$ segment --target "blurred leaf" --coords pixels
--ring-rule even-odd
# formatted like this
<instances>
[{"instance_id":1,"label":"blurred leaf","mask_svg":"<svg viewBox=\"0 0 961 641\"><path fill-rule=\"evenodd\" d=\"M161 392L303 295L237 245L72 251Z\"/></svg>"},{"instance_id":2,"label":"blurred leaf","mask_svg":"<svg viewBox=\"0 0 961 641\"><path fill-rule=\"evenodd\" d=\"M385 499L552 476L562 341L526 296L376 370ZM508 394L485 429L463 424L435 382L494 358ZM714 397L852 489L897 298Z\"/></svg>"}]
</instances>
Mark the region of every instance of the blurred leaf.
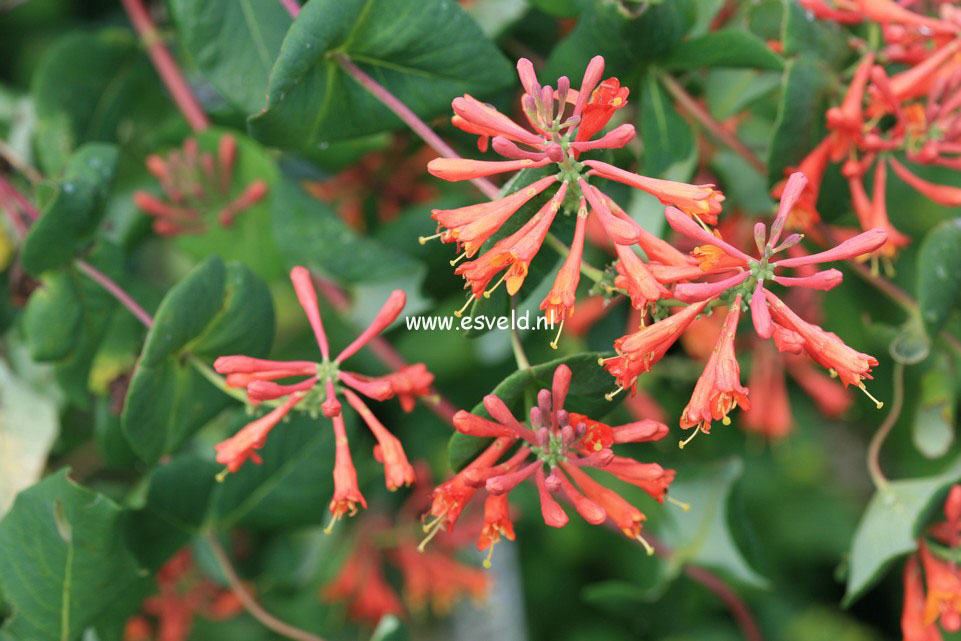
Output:
<instances>
[{"instance_id":1,"label":"blurred leaf","mask_svg":"<svg viewBox=\"0 0 961 641\"><path fill-rule=\"evenodd\" d=\"M577 87L590 59L596 55L605 56L606 75L624 75L635 68L639 62L647 62L666 54L691 26L695 17L695 3L684 0L673 0L661 4L648 6L636 17L627 16L615 2L589 2L573 30L554 47L540 76L548 85L564 74L571 78L573 87Z\"/></svg>"},{"instance_id":2,"label":"blurred leaf","mask_svg":"<svg viewBox=\"0 0 961 641\"><path fill-rule=\"evenodd\" d=\"M226 227L215 220L219 211L204 211L207 226L203 234L181 234L176 237L177 245L197 260L214 255L226 260L239 260L264 279L270 279L282 273L282 261L273 235L265 232L272 224L274 194L278 180L277 166L261 145L245 136L226 130L210 128L196 135L199 149L215 155L222 136L229 135L236 139L237 149L231 181L227 195L216 194L213 185L207 184L209 202L220 208L240 196L245 189L256 181L263 181L268 187L267 195L258 202L240 212L232 224Z\"/></svg>"},{"instance_id":3,"label":"blurred leaf","mask_svg":"<svg viewBox=\"0 0 961 641\"><path fill-rule=\"evenodd\" d=\"M767 161L769 182L773 183L781 178L786 167L796 165L817 142L819 119L822 112L819 108L827 80L823 73L811 62L804 58L798 58L787 62L783 79L781 96L774 128L770 141Z\"/></svg>"},{"instance_id":4,"label":"blurred leaf","mask_svg":"<svg viewBox=\"0 0 961 641\"><path fill-rule=\"evenodd\" d=\"M912 438L917 449L928 458L939 458L945 455L954 441L955 397L953 384L954 376L950 361L946 359L936 359L936 365L921 376L921 390L918 409L912 424Z\"/></svg>"},{"instance_id":5,"label":"blurred leaf","mask_svg":"<svg viewBox=\"0 0 961 641\"><path fill-rule=\"evenodd\" d=\"M542 389L551 389L554 372L559 365L564 364L571 368L573 375L569 393L565 405L565 409L591 416L603 415L615 408L620 397L616 397L614 401L605 400L604 395L614 389L615 381L605 369L598 364L598 359L608 355L600 351L564 357L513 373L496 386L490 393L501 399L524 423L527 419L519 410L526 394L535 394ZM488 445L491 440L467 436L457 432L451 438L447 446L451 468L458 472ZM471 410L473 414L490 418L480 402Z\"/></svg>"},{"instance_id":6,"label":"blurred leaf","mask_svg":"<svg viewBox=\"0 0 961 641\"><path fill-rule=\"evenodd\" d=\"M677 112L671 100L666 96L654 74L647 73L641 83L640 116L640 132L643 146L644 175L659 176L678 161L688 157L694 146L694 137L689 125Z\"/></svg>"},{"instance_id":7,"label":"blurred leaf","mask_svg":"<svg viewBox=\"0 0 961 641\"><path fill-rule=\"evenodd\" d=\"M730 496L733 486L743 473L743 462L739 459L730 459L721 463L710 465L704 473L697 475L683 474L671 485L671 494L691 506L690 511L672 510L667 513L663 540L674 549L668 563L669 574L676 575L686 563L690 563L716 569L746 585L763 588L767 585L767 580L756 572L747 564L732 538L728 521Z\"/></svg>"},{"instance_id":8,"label":"blurred leaf","mask_svg":"<svg viewBox=\"0 0 961 641\"><path fill-rule=\"evenodd\" d=\"M499 35L520 19L529 10L527 0L474 0L464 6L465 11L476 21L486 35L493 38Z\"/></svg>"},{"instance_id":9,"label":"blurred leaf","mask_svg":"<svg viewBox=\"0 0 961 641\"><path fill-rule=\"evenodd\" d=\"M699 69L721 67L745 67L778 71L784 69L784 60L768 47L765 42L748 31L728 28L706 34L702 36L685 40L675 45L659 64L669 69Z\"/></svg>"},{"instance_id":10,"label":"blurred leaf","mask_svg":"<svg viewBox=\"0 0 961 641\"><path fill-rule=\"evenodd\" d=\"M56 379L72 404L85 408L89 398L89 376L94 359L107 332L118 304L114 298L97 283L71 266L63 270L46 272L42 279L42 285L31 295L23 316L22 325L27 345L33 359L55 363ZM116 281L123 282L121 269L123 258L120 249L107 243L99 243L86 257L87 262Z\"/></svg>"},{"instance_id":11,"label":"blurred leaf","mask_svg":"<svg viewBox=\"0 0 961 641\"><path fill-rule=\"evenodd\" d=\"M70 262L80 250L88 244L96 231L104 212L104 205L112 181L118 154L117 148L112 145L88 143L71 156L62 179L58 181L51 198L43 209L39 218L32 226L24 242L21 258L24 269L34 275Z\"/></svg>"},{"instance_id":12,"label":"blurred leaf","mask_svg":"<svg viewBox=\"0 0 961 641\"><path fill-rule=\"evenodd\" d=\"M812 605L797 616L784 622L784 641L807 641L811 639L833 639L837 641L878 641L884 637L879 636L873 629L854 618L822 605Z\"/></svg>"},{"instance_id":13,"label":"blurred leaf","mask_svg":"<svg viewBox=\"0 0 961 641\"><path fill-rule=\"evenodd\" d=\"M961 217L943 222L929 232L922 241L917 260L918 278L918 298L921 316L929 336L933 337L937 335L961 300Z\"/></svg>"},{"instance_id":14,"label":"blurred leaf","mask_svg":"<svg viewBox=\"0 0 961 641\"><path fill-rule=\"evenodd\" d=\"M0 361L0 459L3 463L0 467L0 516L6 513L12 504L17 493L38 481L43 472L49 451L60 429L59 413L55 402L49 397L41 394L14 374L4 361Z\"/></svg>"},{"instance_id":15,"label":"blurred leaf","mask_svg":"<svg viewBox=\"0 0 961 641\"><path fill-rule=\"evenodd\" d=\"M263 356L269 349L274 333L273 304L266 286L245 267L236 263L225 265L219 258L211 258L199 266L166 294L157 311L128 390L122 416L123 429L134 451L145 461L156 461L162 454L172 452L182 441L228 405L230 399L202 376L190 362L191 355L207 361L221 355L236 354Z\"/></svg>"},{"instance_id":16,"label":"blurred leaf","mask_svg":"<svg viewBox=\"0 0 961 641\"><path fill-rule=\"evenodd\" d=\"M773 72L762 72L745 69L712 69L707 74L704 91L710 113L715 118L722 121L728 119L753 105L757 101L775 91L781 84L782 74Z\"/></svg>"},{"instance_id":17,"label":"blurred leaf","mask_svg":"<svg viewBox=\"0 0 961 641\"><path fill-rule=\"evenodd\" d=\"M231 2L196 2L189 0L168 0L167 5L177 28L180 42L208 80L231 104L244 113L252 113L264 108L269 76L284 37L293 20L280 2L269 0L238 0Z\"/></svg>"},{"instance_id":18,"label":"blurred leaf","mask_svg":"<svg viewBox=\"0 0 961 641\"><path fill-rule=\"evenodd\" d=\"M840 64L850 51L846 33L836 24L828 20L819 20L809 12L796 0L782 0L784 8L784 15L781 22L782 28L781 39L784 56L802 55L807 56L816 56L823 61L832 65Z\"/></svg>"},{"instance_id":19,"label":"blurred leaf","mask_svg":"<svg viewBox=\"0 0 961 641\"><path fill-rule=\"evenodd\" d=\"M876 491L862 517L854 536L851 546L846 591L842 603L846 608L861 596L878 581L887 569L897 558L917 548L917 533L923 525L928 510L939 496L943 488L961 478L961 460L957 460L943 473L931 477L892 481L887 486Z\"/></svg>"},{"instance_id":20,"label":"blurred leaf","mask_svg":"<svg viewBox=\"0 0 961 641\"><path fill-rule=\"evenodd\" d=\"M103 625L107 612L123 620L132 613L148 590L148 580L141 575L133 558L125 547L120 526L121 509L107 497L82 487L68 479L65 471L60 471L21 493L0 525L0 588L14 612L3 628L13 638L34 641L72 641L80 638L85 629L92 625Z\"/></svg>"},{"instance_id":21,"label":"blurred leaf","mask_svg":"<svg viewBox=\"0 0 961 641\"><path fill-rule=\"evenodd\" d=\"M512 81L511 65L453 0L424 0L413 4L405 0L313 0L305 5L285 38L277 61L271 73L266 110L253 117L249 123L252 135L268 144L311 151L332 142L401 127L401 120L343 71L333 54L344 54L422 118L449 112L451 99L466 92L480 96L508 86Z\"/></svg>"},{"instance_id":22,"label":"blurred leaf","mask_svg":"<svg viewBox=\"0 0 961 641\"><path fill-rule=\"evenodd\" d=\"M328 204L312 197L290 179L282 179L277 185L274 202L274 232L278 246L288 266L301 265L314 268L338 280L353 283L391 281L397 286L398 279L406 277L412 285L406 288L413 294L419 277L423 277L423 267L415 260L396 248L388 246L372 238L359 235L344 223Z\"/></svg>"},{"instance_id":23,"label":"blurred leaf","mask_svg":"<svg viewBox=\"0 0 961 641\"><path fill-rule=\"evenodd\" d=\"M41 167L48 173L59 173L75 148L86 142L125 142L129 145L153 133L163 116L175 113L166 94L142 48L128 29L115 29L93 34L74 29L47 49L32 78L31 89L37 120L35 143Z\"/></svg>"}]
</instances>

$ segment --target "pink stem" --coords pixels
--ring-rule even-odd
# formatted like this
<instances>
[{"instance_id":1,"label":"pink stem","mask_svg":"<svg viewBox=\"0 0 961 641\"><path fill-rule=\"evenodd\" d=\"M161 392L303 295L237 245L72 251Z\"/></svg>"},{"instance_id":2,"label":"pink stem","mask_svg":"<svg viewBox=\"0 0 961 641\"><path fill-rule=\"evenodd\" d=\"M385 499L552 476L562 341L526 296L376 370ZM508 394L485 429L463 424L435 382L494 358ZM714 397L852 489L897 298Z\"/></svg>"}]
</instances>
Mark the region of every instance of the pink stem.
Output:
<instances>
[{"instance_id":1,"label":"pink stem","mask_svg":"<svg viewBox=\"0 0 961 641\"><path fill-rule=\"evenodd\" d=\"M300 5L294 0L279 0L281 4L288 12L292 18L296 18L298 16L301 9Z\"/></svg>"},{"instance_id":2,"label":"pink stem","mask_svg":"<svg viewBox=\"0 0 961 641\"><path fill-rule=\"evenodd\" d=\"M398 370L408 365L407 361L387 340L380 336L375 336L366 345L385 365L394 370ZM340 314L349 310L350 306L349 300L343 291L333 282L315 274L313 280L317 289ZM426 406L449 425L453 426L453 417L457 410L455 406L435 390L432 390L438 401L434 402L425 402Z\"/></svg>"},{"instance_id":3,"label":"pink stem","mask_svg":"<svg viewBox=\"0 0 961 641\"><path fill-rule=\"evenodd\" d=\"M402 102L358 67L345 54L341 53L337 55L338 63L350 76L393 112L419 136L422 140L443 157L450 158L461 157L448 145ZM498 197L499 191L496 185L483 177L470 181L488 198L494 199Z\"/></svg>"},{"instance_id":4,"label":"pink stem","mask_svg":"<svg viewBox=\"0 0 961 641\"><path fill-rule=\"evenodd\" d=\"M153 319L150 314L143 309L128 293L110 278L82 259L78 259L74 262L77 269L82 272L100 285L113 296L119 302L127 308L145 327L150 328L153 324Z\"/></svg>"},{"instance_id":5,"label":"pink stem","mask_svg":"<svg viewBox=\"0 0 961 641\"><path fill-rule=\"evenodd\" d=\"M195 131L203 131L209 127L210 122L195 98L175 61L163 43L162 38L155 26L142 0L122 0L125 9L132 23L146 46L156 69L178 107L190 126Z\"/></svg>"}]
</instances>

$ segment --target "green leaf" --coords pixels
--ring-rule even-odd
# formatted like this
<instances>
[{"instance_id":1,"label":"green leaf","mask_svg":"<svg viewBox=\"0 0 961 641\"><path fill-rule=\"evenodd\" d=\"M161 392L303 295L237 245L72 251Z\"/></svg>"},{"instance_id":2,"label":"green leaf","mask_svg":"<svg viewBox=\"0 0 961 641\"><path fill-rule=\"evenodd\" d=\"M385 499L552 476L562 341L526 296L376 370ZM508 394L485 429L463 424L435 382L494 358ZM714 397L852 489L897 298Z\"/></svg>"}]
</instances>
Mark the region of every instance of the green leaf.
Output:
<instances>
[{"instance_id":1,"label":"green leaf","mask_svg":"<svg viewBox=\"0 0 961 641\"><path fill-rule=\"evenodd\" d=\"M804 58L797 58L786 63L779 106L769 147L767 161L769 182L773 183L780 179L785 168L797 164L809 150L813 148L819 139L819 119L824 110L819 110L827 82L825 75L811 62Z\"/></svg>"},{"instance_id":2,"label":"green leaf","mask_svg":"<svg viewBox=\"0 0 961 641\"><path fill-rule=\"evenodd\" d=\"M662 4L649 6L634 18L621 10L617 3L592 2L587 5L570 34L553 48L541 76L544 83L553 85L554 79L566 74L577 87L591 58L598 54L605 57L606 75L624 74L634 69L639 62L651 61L667 53L692 25L696 12L693 2L685 0L673 0Z\"/></svg>"},{"instance_id":3,"label":"green leaf","mask_svg":"<svg viewBox=\"0 0 961 641\"><path fill-rule=\"evenodd\" d=\"M11 637L25 641L72 641L79 638L88 626L105 624L103 618L106 613L121 620L134 611L148 589L149 582L139 571L134 559L125 546L120 525L121 509L107 497L82 487L68 479L65 470L20 493L10 511L0 523L0 587L14 613L3 628ZM118 603L129 607L118 608Z\"/></svg>"},{"instance_id":4,"label":"green leaf","mask_svg":"<svg viewBox=\"0 0 961 641\"><path fill-rule=\"evenodd\" d=\"M225 265L219 258L211 258L196 268L166 295L158 309L127 393L122 416L123 430L135 452L145 461L154 461L175 448L227 405L230 398L204 378L190 361L192 356L207 361L221 355L242 354L256 357L264 355L269 348L274 332L273 304L266 286L245 267L235 263Z\"/></svg>"},{"instance_id":5,"label":"green leaf","mask_svg":"<svg viewBox=\"0 0 961 641\"><path fill-rule=\"evenodd\" d=\"M675 163L689 156L694 146L694 137L689 125L676 111L671 100L664 93L654 74L647 73L641 85L640 132L644 147L643 158L645 175L659 176Z\"/></svg>"},{"instance_id":6,"label":"green leaf","mask_svg":"<svg viewBox=\"0 0 961 641\"><path fill-rule=\"evenodd\" d=\"M732 538L728 521L730 497L734 485L743 473L743 462L739 459L730 459L710 467L707 472L699 475L681 474L671 487L671 494L691 505L690 511L668 510L663 539L674 551L668 563L668 573L675 576L685 564L690 563L716 569L743 584L763 588L768 582L748 565Z\"/></svg>"},{"instance_id":7,"label":"green leaf","mask_svg":"<svg viewBox=\"0 0 961 641\"><path fill-rule=\"evenodd\" d=\"M667 68L684 70L720 67L743 67L778 71L784 68L784 60L769 48L765 42L750 32L738 29L723 29L695 38L684 40L674 46L671 50L659 63Z\"/></svg>"},{"instance_id":8,"label":"green leaf","mask_svg":"<svg viewBox=\"0 0 961 641\"><path fill-rule=\"evenodd\" d=\"M827 20L817 20L796 0L782 0L784 9L781 38L784 56L799 55L816 56L831 66L838 66L851 53L848 44L848 33L837 24Z\"/></svg>"},{"instance_id":9,"label":"green leaf","mask_svg":"<svg viewBox=\"0 0 961 641\"><path fill-rule=\"evenodd\" d=\"M862 517L852 540L846 590L842 605L848 607L880 579L891 564L898 558L916 549L918 532L924 524L926 515L939 497L942 489L961 478L961 459L942 473L931 477L893 481L876 491Z\"/></svg>"},{"instance_id":10,"label":"green leaf","mask_svg":"<svg viewBox=\"0 0 961 641\"><path fill-rule=\"evenodd\" d=\"M71 261L90 241L96 231L104 212L104 204L111 185L118 155L117 148L111 145L90 143L80 148L70 159L63 177L57 183L51 199L43 209L40 217L33 225L24 242L21 255L23 267L31 274L37 275L49 269L61 266Z\"/></svg>"},{"instance_id":11,"label":"green leaf","mask_svg":"<svg viewBox=\"0 0 961 641\"><path fill-rule=\"evenodd\" d=\"M598 359L610 355L602 352L590 352L564 357L515 372L499 383L490 393L498 397L523 420L521 403L527 393L532 397L541 389L551 389L554 372L559 365L564 364L571 368L573 375L570 389L565 405L565 409L594 417L602 416L617 407L617 401L607 401L603 395L615 389L615 381L607 371L598 364ZM453 470L459 471L487 446L490 440L464 435L458 432L451 437L448 446L449 461ZM471 411L476 415L488 417L481 401Z\"/></svg>"},{"instance_id":12,"label":"green leaf","mask_svg":"<svg viewBox=\"0 0 961 641\"><path fill-rule=\"evenodd\" d=\"M952 312L956 310L961 299L961 217L941 223L927 234L922 242L918 255L918 300L922 320L929 336L933 338L940 332Z\"/></svg>"},{"instance_id":13,"label":"green leaf","mask_svg":"<svg viewBox=\"0 0 961 641\"><path fill-rule=\"evenodd\" d=\"M3 464L0 468L0 515L4 515L12 504L17 493L35 483L42 475L50 449L59 432L60 425L58 408L51 398L40 393L12 372L4 361L0 361L0 460Z\"/></svg>"},{"instance_id":14,"label":"green leaf","mask_svg":"<svg viewBox=\"0 0 961 641\"><path fill-rule=\"evenodd\" d=\"M167 4L178 31L179 41L207 79L229 103L245 113L252 113L264 108L269 76L292 19L281 3L269 0L237 0L230 2L194 2L190 0L168 0Z\"/></svg>"},{"instance_id":15,"label":"green leaf","mask_svg":"<svg viewBox=\"0 0 961 641\"><path fill-rule=\"evenodd\" d=\"M272 223L273 210L272 201L278 180L277 166L261 145L245 136L222 129L211 128L195 136L200 150L212 153L215 158L218 144L223 135L232 135L237 144L237 152L228 195L220 198L211 196L212 205L204 214L208 226L203 234L182 234L177 237L177 246L198 261L212 254L226 260L236 260L242 262L263 278L270 279L281 274L282 262L273 234L265 233ZM266 196L258 202L240 212L232 224L226 227L215 220L220 208L239 196L254 181L265 181L268 190Z\"/></svg>"},{"instance_id":16,"label":"green leaf","mask_svg":"<svg viewBox=\"0 0 961 641\"><path fill-rule=\"evenodd\" d=\"M310 151L323 147L328 142L399 128L402 121L342 70L335 55L348 55L354 63L421 117L427 118L450 112L450 100L464 92L482 96L510 85L513 76L509 62L453 0L423 0L414 4L405 0L313 0L305 5L287 35L270 77L267 108L248 122L254 137L272 145Z\"/></svg>"},{"instance_id":17,"label":"green leaf","mask_svg":"<svg viewBox=\"0 0 961 641\"><path fill-rule=\"evenodd\" d=\"M32 77L31 91L37 119L35 143L41 167L48 173L59 173L75 148L86 142L116 142L121 140L130 145L151 136L163 119L176 113L148 58L131 32L126 29L111 29L95 34L74 30L48 48Z\"/></svg>"},{"instance_id":18,"label":"green leaf","mask_svg":"<svg viewBox=\"0 0 961 641\"><path fill-rule=\"evenodd\" d=\"M423 267L419 262L396 248L388 246L372 238L359 235L347 226L329 205L309 195L292 179L284 179L279 182L275 195L274 234L278 245L289 266L302 265L314 268L338 280L352 283L365 282L395 281L405 276L412 282L423 276Z\"/></svg>"},{"instance_id":19,"label":"green leaf","mask_svg":"<svg viewBox=\"0 0 961 641\"><path fill-rule=\"evenodd\" d=\"M912 424L912 440L919 451L928 458L938 458L945 455L954 442L955 392L953 384L954 376L950 361L946 358L938 358L934 366L921 376L921 389L918 409Z\"/></svg>"}]
</instances>

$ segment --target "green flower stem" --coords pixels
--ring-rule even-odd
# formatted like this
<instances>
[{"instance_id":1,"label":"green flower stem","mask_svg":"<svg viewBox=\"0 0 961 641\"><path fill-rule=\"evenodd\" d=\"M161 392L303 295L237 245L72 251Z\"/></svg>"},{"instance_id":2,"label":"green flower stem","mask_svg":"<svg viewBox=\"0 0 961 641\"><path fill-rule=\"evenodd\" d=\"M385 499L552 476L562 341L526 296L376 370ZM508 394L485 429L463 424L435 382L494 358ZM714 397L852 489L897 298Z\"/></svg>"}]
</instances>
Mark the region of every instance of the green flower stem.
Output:
<instances>
[{"instance_id":1,"label":"green flower stem","mask_svg":"<svg viewBox=\"0 0 961 641\"><path fill-rule=\"evenodd\" d=\"M247 402L246 394L243 390L229 387L226 383L226 379L214 371L209 365L193 354L188 354L188 360L193 367L212 384L225 394L245 403ZM275 407L279 405L279 401L265 401L260 404Z\"/></svg>"},{"instance_id":2,"label":"green flower stem","mask_svg":"<svg viewBox=\"0 0 961 641\"><path fill-rule=\"evenodd\" d=\"M873 483L880 492L888 487L889 482L881 468L879 460L880 451L884 442L896 423L903 407L904 397L904 375L905 365L900 362L895 362L893 370L893 398L890 411L870 441L867 453L867 466Z\"/></svg>"}]
</instances>

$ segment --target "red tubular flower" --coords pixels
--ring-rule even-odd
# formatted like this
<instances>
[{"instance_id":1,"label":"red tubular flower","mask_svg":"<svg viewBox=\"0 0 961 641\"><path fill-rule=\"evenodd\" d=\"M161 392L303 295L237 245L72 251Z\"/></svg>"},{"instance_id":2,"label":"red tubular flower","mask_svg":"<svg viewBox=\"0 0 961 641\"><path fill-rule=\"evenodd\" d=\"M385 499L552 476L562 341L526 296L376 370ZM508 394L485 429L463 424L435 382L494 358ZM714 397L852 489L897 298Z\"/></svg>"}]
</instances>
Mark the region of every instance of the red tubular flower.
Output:
<instances>
[{"instance_id":1,"label":"red tubular flower","mask_svg":"<svg viewBox=\"0 0 961 641\"><path fill-rule=\"evenodd\" d=\"M904 591L904 597L901 621L901 627L904 641L942 641L943 637L934 622L925 622L925 595L919 566L916 558L912 555L905 564L903 579Z\"/></svg>"},{"instance_id":2,"label":"red tubular flower","mask_svg":"<svg viewBox=\"0 0 961 641\"><path fill-rule=\"evenodd\" d=\"M414 469L410 464L399 440L388 431L377 419L359 397L348 389L344 389L343 392L349 404L362 418L376 438L378 444L375 450L375 458L383 463L385 471L385 482L388 490L393 491L402 486L409 485L415 481Z\"/></svg>"},{"instance_id":3,"label":"red tubular flower","mask_svg":"<svg viewBox=\"0 0 961 641\"><path fill-rule=\"evenodd\" d=\"M379 566L380 554L366 542L355 547L331 583L327 584L321 591L322 599L329 601L346 601L348 618L375 626L383 616L390 614L397 616L404 616L404 610L397 595L385 579Z\"/></svg>"},{"instance_id":4,"label":"red tubular flower","mask_svg":"<svg viewBox=\"0 0 961 641\"><path fill-rule=\"evenodd\" d=\"M398 396L404 409L410 412L415 396L429 395L433 377L422 364L406 366L399 371L382 377L370 377L342 370L340 366L400 316L406 301L405 293L397 289L390 295L370 325L332 360L318 304L317 295L309 273L304 267L295 267L291 272L291 279L298 299L307 317L321 354L321 362L301 361L275 361L236 355L220 357L214 362L214 370L226 376L227 385L246 388L248 399L254 404L286 398L278 407L217 446L217 460L228 467L223 474L236 471L248 458L260 462L255 450L263 446L269 431L294 407L298 406L314 415L321 413L332 420L335 437L335 493L330 505L332 518L327 531L346 514L355 515L358 506L367 507L359 488L349 449L338 393L342 393L372 431L378 442L374 450L375 459L384 465L386 486L391 490L414 481L414 473L398 439L383 426L354 391L376 400L384 400ZM296 383L279 383L277 379L301 378Z\"/></svg>"},{"instance_id":5,"label":"red tubular flower","mask_svg":"<svg viewBox=\"0 0 961 641\"><path fill-rule=\"evenodd\" d=\"M951 547L958 547L961 543L961 485L955 484L951 488L944 504L945 521L934 524L930 531L931 535Z\"/></svg>"},{"instance_id":6,"label":"red tubular flower","mask_svg":"<svg viewBox=\"0 0 961 641\"><path fill-rule=\"evenodd\" d=\"M483 294L488 298L492 291L502 282L506 281L508 293L512 295L518 291L527 275L530 262L539 249L545 237L567 191L567 183L562 183L557 193L526 223L517 232L498 242L478 259L462 263L454 272L459 275L463 275L470 285L473 299ZM494 276L506 267L509 267L501 280L489 291L484 291Z\"/></svg>"},{"instance_id":7,"label":"red tubular flower","mask_svg":"<svg viewBox=\"0 0 961 641\"><path fill-rule=\"evenodd\" d=\"M918 27L922 27L933 33L956 34L961 28L957 25L944 21L927 17L909 10L890 0L854 0L868 19L882 24L893 23Z\"/></svg>"},{"instance_id":8,"label":"red tubular flower","mask_svg":"<svg viewBox=\"0 0 961 641\"><path fill-rule=\"evenodd\" d=\"M357 513L357 503L366 508L366 501L360 491L355 468L350 454L344 421L341 415L332 417L335 439L335 463L333 475L335 488L333 497L329 506L332 517L324 532L330 533L335 524L346 514L353 516Z\"/></svg>"},{"instance_id":9,"label":"red tubular flower","mask_svg":"<svg viewBox=\"0 0 961 641\"><path fill-rule=\"evenodd\" d=\"M613 77L603 81L592 93L589 100L583 110L575 141L580 142L589 140L607 125L616 110L626 106L629 89L621 86L617 78Z\"/></svg>"},{"instance_id":10,"label":"red tubular flower","mask_svg":"<svg viewBox=\"0 0 961 641\"><path fill-rule=\"evenodd\" d=\"M558 338L565 322L573 313L576 300L576 290L580 277L580 269L583 252L585 230L587 217L578 215L575 229L575 233L570 252L564 262L557 275L550 291L540 304L540 309L544 310L545 316L552 324L560 321L561 327L558 332ZM550 345L555 349L557 348L557 337Z\"/></svg>"},{"instance_id":11,"label":"red tubular flower","mask_svg":"<svg viewBox=\"0 0 961 641\"><path fill-rule=\"evenodd\" d=\"M782 357L768 343L760 343L754 349L749 386L754 392L751 408L745 410L743 416L743 424L747 429L755 431L772 440L777 440L787 436L793 426L793 422L784 373L784 365Z\"/></svg>"},{"instance_id":12,"label":"red tubular flower","mask_svg":"<svg viewBox=\"0 0 961 641\"><path fill-rule=\"evenodd\" d=\"M494 545L500 541L501 535L511 541L515 540L515 535L509 512L507 493L499 495L491 494L486 498L484 508L484 523L477 542L477 547L479 551L489 550L488 555L484 562L484 568L491 568L491 559Z\"/></svg>"},{"instance_id":13,"label":"red tubular flower","mask_svg":"<svg viewBox=\"0 0 961 641\"><path fill-rule=\"evenodd\" d=\"M523 205L556 181L556 177L548 176L502 199L451 210L432 210L432 216L438 223L438 229L447 228L438 235L442 242L456 242L464 251L468 258L474 256L483 244ZM422 238L421 243L426 242L427 238Z\"/></svg>"},{"instance_id":14,"label":"red tubular flower","mask_svg":"<svg viewBox=\"0 0 961 641\"><path fill-rule=\"evenodd\" d=\"M614 280L614 286L626 290L635 309L643 309L650 303L664 297L668 297L670 293L655 277L632 248L624 245L615 245L615 250L619 259L616 265L617 275Z\"/></svg>"},{"instance_id":15,"label":"red tubular flower","mask_svg":"<svg viewBox=\"0 0 961 641\"><path fill-rule=\"evenodd\" d=\"M891 156L888 160L894 170L903 181L931 200L939 204L950 207L956 207L961 206L961 188L932 183L917 176Z\"/></svg>"},{"instance_id":16,"label":"red tubular flower","mask_svg":"<svg viewBox=\"0 0 961 641\"><path fill-rule=\"evenodd\" d=\"M922 538L919 544L919 554L924 571L927 588L922 624L929 625L938 620L944 629L950 632L957 632L961 627L961 574L955 564L950 564L933 556Z\"/></svg>"},{"instance_id":17,"label":"red tubular flower","mask_svg":"<svg viewBox=\"0 0 961 641\"><path fill-rule=\"evenodd\" d=\"M622 170L604 162L587 160L584 164L594 169L591 173L632 186L655 196L662 204L677 207L688 215L696 216L708 224L716 224L724 196L720 191L715 190L713 184L693 185L643 176Z\"/></svg>"},{"instance_id":18,"label":"red tubular flower","mask_svg":"<svg viewBox=\"0 0 961 641\"><path fill-rule=\"evenodd\" d=\"M866 392L862 379L870 377L871 368L878 365L878 360L869 355L858 352L844 344L837 336L803 320L771 292L765 292L772 318L778 325L795 333L802 338L805 351L816 361L824 367L835 371L845 386L852 384ZM874 400L879 409L882 405L881 402Z\"/></svg>"},{"instance_id":19,"label":"red tubular flower","mask_svg":"<svg viewBox=\"0 0 961 641\"><path fill-rule=\"evenodd\" d=\"M695 387L691 400L683 412L679 423L683 430L696 426L697 430L687 440L680 443L682 448L698 431L709 433L712 421L721 420L725 425L730 424L729 412L739 404L746 409L750 409L750 403L747 398L748 389L740 385L740 369L735 356L733 344L740 312L741 299L739 295L729 310L716 345Z\"/></svg>"},{"instance_id":20,"label":"red tubular flower","mask_svg":"<svg viewBox=\"0 0 961 641\"><path fill-rule=\"evenodd\" d=\"M813 366L810 361L793 355L784 354L787 367L787 371L794 380L815 403L823 415L830 417L837 417L844 413L850 406L853 400L849 392L835 380L827 376Z\"/></svg>"},{"instance_id":21,"label":"red tubular flower","mask_svg":"<svg viewBox=\"0 0 961 641\"><path fill-rule=\"evenodd\" d=\"M638 331L615 340L614 347L618 355L603 361L603 365L617 380L620 389L633 389L640 374L650 370L651 365L659 361L689 325L706 307L710 300L706 300L690 305L681 311L665 319L645 327Z\"/></svg>"},{"instance_id":22,"label":"red tubular flower","mask_svg":"<svg viewBox=\"0 0 961 641\"><path fill-rule=\"evenodd\" d=\"M873 52L869 52L863 57L856 70L840 107L829 108L826 114L827 125L833 131L831 159L836 163L846 156L849 149L857 145L862 139L864 127L863 108L864 94L875 59Z\"/></svg>"},{"instance_id":23,"label":"red tubular flower","mask_svg":"<svg viewBox=\"0 0 961 641\"><path fill-rule=\"evenodd\" d=\"M262 417L248 424L233 436L215 446L217 462L226 466L226 471L232 473L237 471L244 462L249 458L258 464L263 462L255 450L262 448L269 433L292 408L303 398L304 394L291 394L284 403Z\"/></svg>"},{"instance_id":24,"label":"red tubular flower","mask_svg":"<svg viewBox=\"0 0 961 641\"><path fill-rule=\"evenodd\" d=\"M855 10L850 10L846 8L836 8L829 3L828 0L799 0L802 7L819 19L832 21L842 24L857 24L863 21L865 17L861 11ZM851 5L852 9L857 7L851 2L844 2L844 5ZM841 5L843 0L834 4Z\"/></svg>"}]
</instances>

